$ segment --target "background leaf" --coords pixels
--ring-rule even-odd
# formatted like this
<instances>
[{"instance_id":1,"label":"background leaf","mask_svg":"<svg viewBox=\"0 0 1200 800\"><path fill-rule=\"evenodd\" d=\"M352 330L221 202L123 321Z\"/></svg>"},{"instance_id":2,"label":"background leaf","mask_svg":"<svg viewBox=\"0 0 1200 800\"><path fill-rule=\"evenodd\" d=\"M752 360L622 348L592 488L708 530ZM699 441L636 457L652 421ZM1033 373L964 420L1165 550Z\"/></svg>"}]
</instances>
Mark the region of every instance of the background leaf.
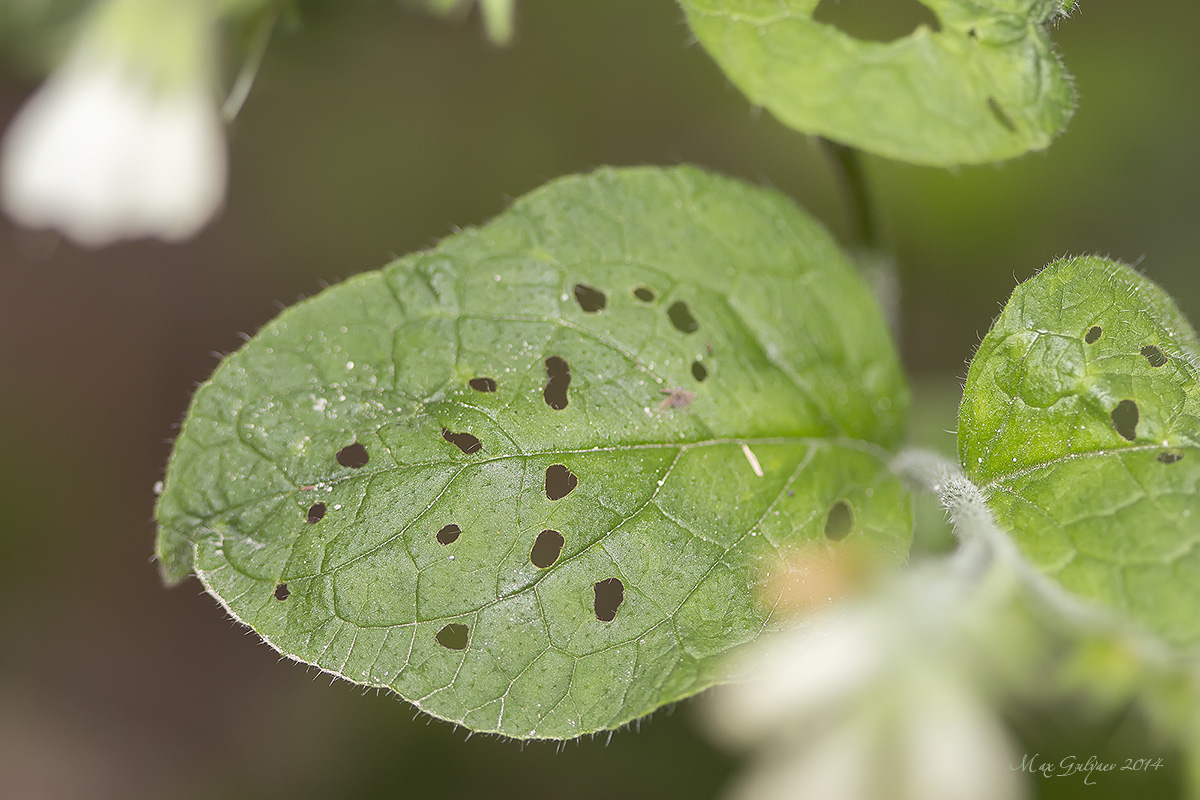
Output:
<instances>
[{"instance_id":1,"label":"background leaf","mask_svg":"<svg viewBox=\"0 0 1200 800\"><path fill-rule=\"evenodd\" d=\"M487 34L493 44L504 45L510 43L513 35L516 0L479 0L478 4ZM444 17L466 17L475 0L402 0L405 4L421 8L432 14Z\"/></svg>"},{"instance_id":2,"label":"background leaf","mask_svg":"<svg viewBox=\"0 0 1200 800\"><path fill-rule=\"evenodd\" d=\"M938 29L920 25L910 34L889 42L863 41L812 17L820 0L679 0L697 38L731 79L753 103L766 107L787 125L894 159L935 166L991 162L1045 148L1071 117L1075 99L1071 81L1055 54L1043 25L1064 10L1057 0L922 0L936 14Z\"/></svg>"},{"instance_id":3,"label":"background leaf","mask_svg":"<svg viewBox=\"0 0 1200 800\"><path fill-rule=\"evenodd\" d=\"M907 496L885 466L886 448L897 444L908 397L890 340L869 292L824 231L783 197L689 168L614 170L557 181L519 201L494 222L333 288L283 313L223 364L196 396L172 456L159 508L159 556L170 580L193 571L226 607L284 653L360 683L393 689L428 712L476 729L523 737L564 738L615 726L712 684L719 656L768 625L773 600L751 590L801 547L839 548L867 540L896 561L906 554L911 524Z\"/></svg>"},{"instance_id":4,"label":"background leaf","mask_svg":"<svg viewBox=\"0 0 1200 800\"><path fill-rule=\"evenodd\" d=\"M981 485L1002 526L1010 529L1026 556L1073 591L1121 611L1177 643L1200 641L1200 420L1196 334L1163 290L1128 267L1095 256L1058 261L1017 288L972 361L960 411L959 453L969 477Z\"/></svg>"}]
</instances>

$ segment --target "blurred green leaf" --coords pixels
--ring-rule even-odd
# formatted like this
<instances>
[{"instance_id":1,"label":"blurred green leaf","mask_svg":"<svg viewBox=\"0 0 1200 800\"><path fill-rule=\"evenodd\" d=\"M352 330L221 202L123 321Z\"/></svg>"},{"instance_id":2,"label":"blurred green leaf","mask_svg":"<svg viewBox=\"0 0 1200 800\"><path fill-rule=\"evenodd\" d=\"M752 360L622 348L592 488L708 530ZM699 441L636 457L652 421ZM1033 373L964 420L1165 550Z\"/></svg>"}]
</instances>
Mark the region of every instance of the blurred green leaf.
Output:
<instances>
[{"instance_id":1,"label":"blurred green leaf","mask_svg":"<svg viewBox=\"0 0 1200 800\"><path fill-rule=\"evenodd\" d=\"M766 107L787 125L893 159L934 166L991 162L1045 148L1070 118L1075 103L1072 83L1053 50L1044 24L1066 11L1058 0L922 0L936 14L941 30L919 25L911 34L889 42L862 41L812 17L820 0L680 0L693 32L727 75L754 103Z\"/></svg>"},{"instance_id":2,"label":"blurred green leaf","mask_svg":"<svg viewBox=\"0 0 1200 800\"><path fill-rule=\"evenodd\" d=\"M1027 558L1073 591L1124 613L1176 643L1200 641L1200 436L1200 399L1196 334L1161 288L1126 266L1093 256L1060 260L1017 288L972 361L960 411L958 452L969 477L981 486L1001 525L1011 531Z\"/></svg>"},{"instance_id":3,"label":"blurred green leaf","mask_svg":"<svg viewBox=\"0 0 1200 800\"><path fill-rule=\"evenodd\" d=\"M505 45L511 41L513 34L516 0L477 0L488 37L494 44ZM429 13L444 17L464 17L476 0L403 0L407 5L422 8Z\"/></svg>"},{"instance_id":4,"label":"blurred green leaf","mask_svg":"<svg viewBox=\"0 0 1200 800\"><path fill-rule=\"evenodd\" d=\"M803 552L869 544L895 562L904 558L912 529L908 496L885 462L901 435L908 393L882 318L868 290L824 230L780 195L688 168L608 170L552 182L480 229L460 232L434 248L347 281L283 313L223 364L195 397L171 459L159 508L158 556L170 581L193 571L228 610L282 652L362 684L389 687L434 716L516 737L566 738L617 726L720 680L720 656L771 626L773 601L756 591L766 576Z\"/></svg>"}]
</instances>

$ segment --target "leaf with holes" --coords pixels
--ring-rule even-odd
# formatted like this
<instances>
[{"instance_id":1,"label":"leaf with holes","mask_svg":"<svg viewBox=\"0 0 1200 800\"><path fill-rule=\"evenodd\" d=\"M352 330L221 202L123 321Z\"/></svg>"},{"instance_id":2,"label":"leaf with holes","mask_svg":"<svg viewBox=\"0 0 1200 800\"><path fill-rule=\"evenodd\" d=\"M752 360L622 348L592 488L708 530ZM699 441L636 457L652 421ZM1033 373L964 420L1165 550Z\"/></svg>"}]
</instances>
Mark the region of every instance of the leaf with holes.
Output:
<instances>
[{"instance_id":1,"label":"leaf with holes","mask_svg":"<svg viewBox=\"0 0 1200 800\"><path fill-rule=\"evenodd\" d=\"M968 475L982 487L992 509L1033 563L1079 594L1119 610L1178 643L1200 642L1200 401L1196 334L1167 295L1157 286L1125 265L1093 257L1059 260L1017 288L972 361L960 411L958 451Z\"/></svg>"},{"instance_id":2,"label":"leaf with holes","mask_svg":"<svg viewBox=\"0 0 1200 800\"><path fill-rule=\"evenodd\" d=\"M766 107L786 125L894 159L935 166L991 162L1046 148L1071 117L1075 99L1071 80L1054 52L1044 25L1070 10L1061 0L922 0L927 23L892 41L864 41L823 20L827 9L837 11L836 0L680 0L694 34L728 76L754 103Z\"/></svg>"},{"instance_id":3,"label":"leaf with holes","mask_svg":"<svg viewBox=\"0 0 1200 800\"><path fill-rule=\"evenodd\" d=\"M515 737L564 738L615 727L718 681L720 656L776 623L766 577L798 553L870 545L896 562L907 552L911 523L907 495L885 464L900 435L908 394L884 324L869 292L826 232L782 196L689 168L611 170L557 181L519 201L496 221L344 283L286 311L225 362L197 393L174 449L158 509L160 560L170 581L193 571L226 608L283 653L363 684L390 688L436 717Z\"/></svg>"}]
</instances>

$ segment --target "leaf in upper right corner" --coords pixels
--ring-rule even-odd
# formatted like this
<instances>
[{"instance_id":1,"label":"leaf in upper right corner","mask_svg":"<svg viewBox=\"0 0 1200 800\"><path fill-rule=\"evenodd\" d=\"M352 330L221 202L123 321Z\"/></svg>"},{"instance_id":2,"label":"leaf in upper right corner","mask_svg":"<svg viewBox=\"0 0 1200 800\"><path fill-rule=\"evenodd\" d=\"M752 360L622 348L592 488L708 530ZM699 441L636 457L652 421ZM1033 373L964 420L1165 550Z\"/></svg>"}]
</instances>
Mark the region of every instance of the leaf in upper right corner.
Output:
<instances>
[{"instance_id":1,"label":"leaf in upper right corner","mask_svg":"<svg viewBox=\"0 0 1200 800\"><path fill-rule=\"evenodd\" d=\"M851 0L748 0L679 0L694 34L729 78L754 103L767 108L786 125L893 159L934 166L995 162L1045 148L1069 121L1076 100L1071 80L1055 53L1045 26L1070 12L1075 3L1062 0L921 0L905 0L897 15L916 10L926 22L887 42L865 32L883 24L883 18L852 6Z\"/></svg>"},{"instance_id":2,"label":"leaf in upper right corner","mask_svg":"<svg viewBox=\"0 0 1200 800\"><path fill-rule=\"evenodd\" d=\"M1059 260L1017 288L972 360L959 416L959 455L968 476L980 485L1000 525L1010 531L1026 557L1073 592L1121 612L1178 644L1200 643L1200 363L1197 335L1165 291L1129 267L1094 256Z\"/></svg>"}]
</instances>

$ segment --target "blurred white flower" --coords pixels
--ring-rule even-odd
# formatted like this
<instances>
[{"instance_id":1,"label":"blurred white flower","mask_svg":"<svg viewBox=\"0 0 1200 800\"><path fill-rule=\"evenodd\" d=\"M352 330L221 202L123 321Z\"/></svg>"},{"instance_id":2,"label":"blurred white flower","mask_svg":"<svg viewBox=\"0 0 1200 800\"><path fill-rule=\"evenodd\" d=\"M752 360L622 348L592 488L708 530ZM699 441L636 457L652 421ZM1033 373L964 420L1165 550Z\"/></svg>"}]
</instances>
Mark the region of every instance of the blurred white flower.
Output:
<instances>
[{"instance_id":1,"label":"blurred white flower","mask_svg":"<svg viewBox=\"0 0 1200 800\"><path fill-rule=\"evenodd\" d=\"M195 0L108 0L65 61L13 120L0 151L0 200L13 219L29 227L54 227L81 245L102 246L124 238L151 236L174 241L194 235L220 208L226 183L226 157L222 125L211 89L208 20Z\"/></svg>"},{"instance_id":2,"label":"blurred white flower","mask_svg":"<svg viewBox=\"0 0 1200 800\"><path fill-rule=\"evenodd\" d=\"M917 677L906 682L904 691L870 692L844 714L798 738L785 737L734 789L733 797L742 800L791 800L795 798L820 798L824 800L1015 800L1024 797L1023 776L1010 765L1021 762L1004 729L972 690L953 680L946 682Z\"/></svg>"},{"instance_id":3,"label":"blurred white flower","mask_svg":"<svg viewBox=\"0 0 1200 800\"><path fill-rule=\"evenodd\" d=\"M716 691L710 700L710 727L715 737L736 745L758 744L766 754L735 787L732 796L740 800L787 800L811 797L832 800L1013 800L1024 797L1023 776L1011 766L1021 763L1007 732L988 705L971 639L992 622L1005 585L968 586L959 571L928 568L915 570L891 586L848 607L838 605L799 628L766 640L747 655L736 672L743 681Z\"/></svg>"}]
</instances>

